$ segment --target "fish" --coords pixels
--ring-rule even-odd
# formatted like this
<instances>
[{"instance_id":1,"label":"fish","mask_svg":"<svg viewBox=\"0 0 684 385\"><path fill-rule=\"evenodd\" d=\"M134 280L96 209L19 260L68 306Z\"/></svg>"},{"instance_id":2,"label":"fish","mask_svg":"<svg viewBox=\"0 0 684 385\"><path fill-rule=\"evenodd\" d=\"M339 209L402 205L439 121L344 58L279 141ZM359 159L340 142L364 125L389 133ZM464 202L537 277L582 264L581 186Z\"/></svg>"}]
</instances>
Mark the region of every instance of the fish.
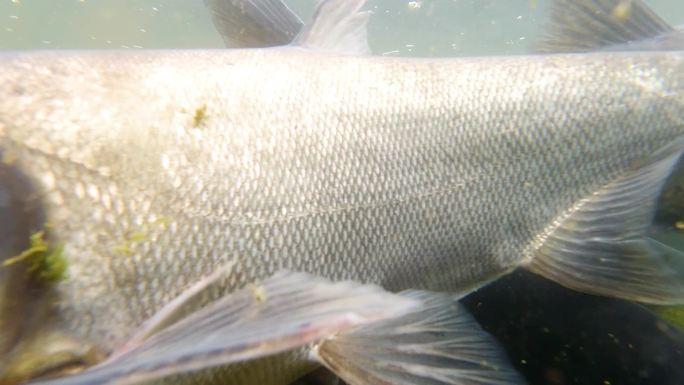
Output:
<instances>
[{"instance_id":1,"label":"fish","mask_svg":"<svg viewBox=\"0 0 684 385\"><path fill-rule=\"evenodd\" d=\"M566 0L553 0L551 4L549 26L544 29L543 36L535 43L534 52L543 53L605 51L656 51L671 50L680 51L684 45L684 26L673 27L665 21L645 4L642 0L582 0L578 1Z\"/></svg>"},{"instance_id":2,"label":"fish","mask_svg":"<svg viewBox=\"0 0 684 385\"><path fill-rule=\"evenodd\" d=\"M238 1L214 0L203 0L209 10L213 22L228 48L259 48L288 45L298 34L304 25L298 16L290 10L286 4L280 0L242 0Z\"/></svg>"},{"instance_id":3,"label":"fish","mask_svg":"<svg viewBox=\"0 0 684 385\"><path fill-rule=\"evenodd\" d=\"M256 49L239 28L227 29L224 41L240 46L228 50L12 52L0 54L0 235L0 383L87 384L182 383L287 384L322 365L350 384L521 384L525 382L496 343L456 300L520 267L578 291L660 305L684 305L684 254L647 236L655 203L684 146L684 52L678 50L604 51L438 59L369 56L366 27L369 16L362 0L324 0L288 46ZM268 0L241 8L253 20L271 20L265 15L292 12ZM265 30L289 36L297 29L263 27L261 48L279 44ZM216 25L231 12L213 12ZM236 8L235 1L212 4ZM290 14L277 20L297 20Z\"/></svg>"}]
</instances>

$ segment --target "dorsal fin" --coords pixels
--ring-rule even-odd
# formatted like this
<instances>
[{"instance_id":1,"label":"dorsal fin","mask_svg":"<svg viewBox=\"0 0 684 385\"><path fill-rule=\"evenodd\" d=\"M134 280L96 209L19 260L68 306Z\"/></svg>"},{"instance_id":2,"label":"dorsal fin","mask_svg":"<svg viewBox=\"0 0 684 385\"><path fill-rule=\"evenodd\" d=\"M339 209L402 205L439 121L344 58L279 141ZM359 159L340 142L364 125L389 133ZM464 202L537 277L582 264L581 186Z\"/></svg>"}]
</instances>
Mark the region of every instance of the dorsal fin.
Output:
<instances>
[{"instance_id":1,"label":"dorsal fin","mask_svg":"<svg viewBox=\"0 0 684 385\"><path fill-rule=\"evenodd\" d=\"M298 17L280 0L203 0L209 9L215 26L222 37L227 47L232 48L252 48L277 46L289 44L300 31L302 23Z\"/></svg>"},{"instance_id":2,"label":"dorsal fin","mask_svg":"<svg viewBox=\"0 0 684 385\"><path fill-rule=\"evenodd\" d=\"M367 0L323 0L319 4L310 23L304 26L303 30L293 43L299 46L329 52L352 54L369 54L370 50L367 41L367 24L370 12L360 10Z\"/></svg>"},{"instance_id":3,"label":"dorsal fin","mask_svg":"<svg viewBox=\"0 0 684 385\"><path fill-rule=\"evenodd\" d=\"M626 50L649 49L648 45L641 45L639 43L678 33L675 29L663 20L640 0L554 0L551 6L551 21L546 33L536 46L536 51L545 53L564 52L580 52L607 49L622 49Z\"/></svg>"}]
</instances>

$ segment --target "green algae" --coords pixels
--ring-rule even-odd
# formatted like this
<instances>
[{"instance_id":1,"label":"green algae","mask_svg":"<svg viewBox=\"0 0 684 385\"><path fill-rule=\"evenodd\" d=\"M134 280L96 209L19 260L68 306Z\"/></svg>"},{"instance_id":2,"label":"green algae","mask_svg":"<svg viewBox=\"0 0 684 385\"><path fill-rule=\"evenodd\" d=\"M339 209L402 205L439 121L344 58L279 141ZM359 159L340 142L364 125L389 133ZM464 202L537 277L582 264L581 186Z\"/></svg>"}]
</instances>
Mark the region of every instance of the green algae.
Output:
<instances>
[{"instance_id":1,"label":"green algae","mask_svg":"<svg viewBox=\"0 0 684 385\"><path fill-rule=\"evenodd\" d=\"M141 226L139 230L129 233L125 238L122 243L114 247L114 251L125 255L130 256L134 254L134 250L136 246L149 240L151 232L156 229L165 229L170 220L168 217L162 217Z\"/></svg>"},{"instance_id":2,"label":"green algae","mask_svg":"<svg viewBox=\"0 0 684 385\"><path fill-rule=\"evenodd\" d=\"M657 313L661 317L680 329L684 330L684 306L654 306L650 308Z\"/></svg>"},{"instance_id":3,"label":"green algae","mask_svg":"<svg viewBox=\"0 0 684 385\"><path fill-rule=\"evenodd\" d=\"M6 267L22 262L28 263L27 271L43 283L54 283L63 280L66 276L68 264L63 252L64 248L63 244L50 245L45 238L45 231L38 231L30 236L29 241L29 247L17 256L10 258L3 262L3 266Z\"/></svg>"},{"instance_id":4,"label":"green algae","mask_svg":"<svg viewBox=\"0 0 684 385\"><path fill-rule=\"evenodd\" d=\"M195 128L199 128L205 126L207 119L207 109L206 105L203 105L195 109L193 116L192 122L192 126Z\"/></svg>"},{"instance_id":5,"label":"green algae","mask_svg":"<svg viewBox=\"0 0 684 385\"><path fill-rule=\"evenodd\" d=\"M141 243L146 241L148 238L148 232L145 228L144 230L134 232L129 235L124 241L123 243L115 247L114 250L120 253L124 254L128 256L133 255L135 246Z\"/></svg>"}]
</instances>

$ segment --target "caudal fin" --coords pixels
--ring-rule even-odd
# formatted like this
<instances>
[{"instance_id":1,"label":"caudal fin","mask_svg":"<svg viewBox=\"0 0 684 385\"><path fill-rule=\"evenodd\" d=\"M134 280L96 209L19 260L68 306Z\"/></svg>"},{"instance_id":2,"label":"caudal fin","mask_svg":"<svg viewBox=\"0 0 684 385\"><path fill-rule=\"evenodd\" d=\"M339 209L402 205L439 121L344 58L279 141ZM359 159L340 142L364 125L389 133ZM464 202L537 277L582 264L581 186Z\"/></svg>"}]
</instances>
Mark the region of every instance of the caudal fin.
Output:
<instances>
[{"instance_id":1,"label":"caudal fin","mask_svg":"<svg viewBox=\"0 0 684 385\"><path fill-rule=\"evenodd\" d=\"M538 249L536 256L526 268L570 288L585 292L627 299L646 303L667 305L684 304L684 253L649 238L648 233L655 211L657 199L666 180L684 148L684 138L680 138L659 151L648 159L576 204L557 224Z\"/></svg>"}]
</instances>

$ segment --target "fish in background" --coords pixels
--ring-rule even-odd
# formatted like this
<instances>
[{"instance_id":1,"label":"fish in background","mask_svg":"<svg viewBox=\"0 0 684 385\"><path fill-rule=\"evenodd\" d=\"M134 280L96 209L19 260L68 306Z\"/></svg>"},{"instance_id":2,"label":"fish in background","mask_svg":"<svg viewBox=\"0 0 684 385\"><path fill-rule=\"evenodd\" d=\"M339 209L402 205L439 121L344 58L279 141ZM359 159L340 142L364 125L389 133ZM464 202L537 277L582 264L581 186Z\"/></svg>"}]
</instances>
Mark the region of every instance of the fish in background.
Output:
<instances>
[{"instance_id":1,"label":"fish in background","mask_svg":"<svg viewBox=\"0 0 684 385\"><path fill-rule=\"evenodd\" d=\"M551 4L549 27L545 29L542 37L535 45L534 50L540 53L607 51L662 51L666 50L681 51L684 46L684 27L673 27L662 19L641 0L581 0L577 1L567 0L554 0Z\"/></svg>"},{"instance_id":2,"label":"fish in background","mask_svg":"<svg viewBox=\"0 0 684 385\"><path fill-rule=\"evenodd\" d=\"M170 383L286 384L322 364L350 384L498 384L525 383L493 340L454 300L521 266L575 290L655 304L684 304L684 255L647 236L658 194L684 147L684 51L601 52L458 59L412 59L368 56L363 1L324 0L311 21L298 32L299 21L280 1L210 2L217 25L239 25L232 18L245 14L257 27L253 35L240 27L226 30L224 40L244 49L218 51L48 52L0 54L0 108L1 194L0 251L0 383L11 384L43 377L41 384L130 383L152 380ZM620 32L618 19L596 34ZM288 47L254 49L281 43L296 35ZM655 22L642 18L639 29ZM642 4L632 1L632 13Z\"/></svg>"}]
</instances>

